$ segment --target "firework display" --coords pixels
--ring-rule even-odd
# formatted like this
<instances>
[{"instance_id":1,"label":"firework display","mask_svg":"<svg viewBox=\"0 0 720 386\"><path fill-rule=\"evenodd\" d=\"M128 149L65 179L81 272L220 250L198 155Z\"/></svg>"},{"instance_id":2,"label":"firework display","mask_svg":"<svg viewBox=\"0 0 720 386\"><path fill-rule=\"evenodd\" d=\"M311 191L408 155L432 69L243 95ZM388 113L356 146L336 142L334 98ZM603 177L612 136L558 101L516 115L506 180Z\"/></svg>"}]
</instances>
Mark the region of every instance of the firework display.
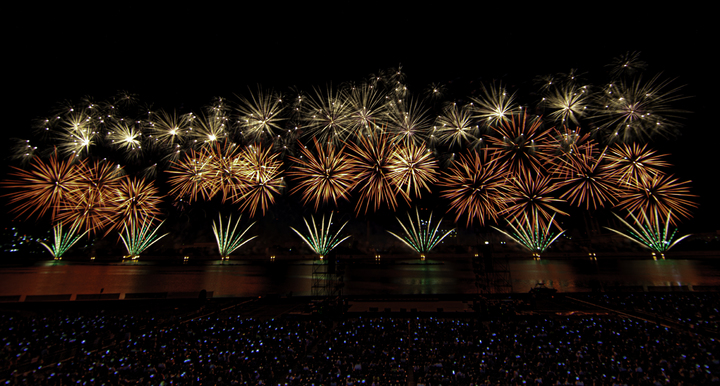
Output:
<instances>
[{"instance_id":1,"label":"firework display","mask_svg":"<svg viewBox=\"0 0 720 386\"><path fill-rule=\"evenodd\" d=\"M691 217L696 204L689 183L668 173L671 163L644 141L674 133L682 110L673 105L684 97L664 78L644 74L645 65L634 52L614 60L607 83L593 86L578 71L539 78L538 104L522 105L518 92L499 82L486 83L461 99L442 101L449 88L434 83L425 94L411 92L401 68L381 73L364 82L314 88L308 95L296 89L285 93L259 86L234 99L216 98L207 106L195 111L164 111L145 106L133 95L125 93L100 103L89 99L63 105L49 117L39 122L34 138L20 140L12 158L18 163L1 183L11 213L18 218L48 219L93 235L107 235L114 230L124 230L123 240L131 256L139 255L141 240L157 241L150 229L153 220L206 205L223 205L253 218L265 216L278 201L296 198L315 212L341 209L346 202L354 206L355 218L429 203L433 211L454 214L454 221L468 228L496 225L506 218L516 234L512 238L539 254L560 236L549 233L557 218L578 211L624 210L629 218L656 224L664 218L674 225ZM331 220L317 228L313 217L308 237L293 229L318 255L325 255L342 240L328 234ZM225 228L221 220L213 229L222 257L248 242L235 232L239 222ZM433 248L412 238L422 234L418 214L418 228L402 225L410 239L398 238L418 251Z\"/></svg>"},{"instance_id":2,"label":"firework display","mask_svg":"<svg viewBox=\"0 0 720 386\"><path fill-rule=\"evenodd\" d=\"M153 225L152 219L140 222L140 223L133 221L128 225L124 225L124 229L120 236L121 239L127 250L127 254L125 257L133 260L137 260L142 252L167 235L168 233L158 236L156 234L163 222L162 222L156 226Z\"/></svg>"},{"instance_id":3,"label":"firework display","mask_svg":"<svg viewBox=\"0 0 720 386\"><path fill-rule=\"evenodd\" d=\"M690 235L685 235L675 239L677 232L677 228L670 232L672 212L670 210L664 220L664 222L656 212L653 216L644 216L639 219L630 212L630 216L634 221L635 227L616 214L614 214L627 228L627 232L622 232L612 228L606 227L609 230L637 243L642 246L651 250L662 254Z\"/></svg>"},{"instance_id":4,"label":"firework display","mask_svg":"<svg viewBox=\"0 0 720 386\"><path fill-rule=\"evenodd\" d=\"M405 237L400 236L390 231L389 233L420 254L421 259L425 259L425 255L429 252L453 231L452 230L443 232L439 230L442 220L442 218L434 228L432 228L432 212L427 220L421 220L418 209L416 208L415 222L408 212L408 227L397 219L405 233Z\"/></svg>"},{"instance_id":5,"label":"firework display","mask_svg":"<svg viewBox=\"0 0 720 386\"><path fill-rule=\"evenodd\" d=\"M311 216L312 228L306 219L304 219L308 234L304 235L296 229L291 227L292 230L301 237L306 244L322 259L332 250L341 243L351 237L347 236L341 239L340 237L340 233L347 224L346 222L333 234L330 230L333 214L331 213L326 226L325 216L323 216L320 224L320 228L318 228L314 217Z\"/></svg>"},{"instance_id":6,"label":"firework display","mask_svg":"<svg viewBox=\"0 0 720 386\"><path fill-rule=\"evenodd\" d=\"M79 226L79 224L73 224L67 232L63 232L63 227L62 223L58 223L53 229L54 235L54 239L53 243L49 245L43 242L40 242L52 255L55 260L61 260L64 253L72 247L78 240L84 236L87 232L80 234L76 234Z\"/></svg>"},{"instance_id":7,"label":"firework display","mask_svg":"<svg viewBox=\"0 0 720 386\"><path fill-rule=\"evenodd\" d=\"M232 216L228 219L227 226L223 227L222 215L219 215L218 221L217 223L213 222L212 228L222 260L228 260L230 254L257 236L253 236L247 239L242 239L247 232L254 224L252 222L243 232L238 232L238 227L240 223L240 217L233 226L232 220Z\"/></svg>"},{"instance_id":8,"label":"firework display","mask_svg":"<svg viewBox=\"0 0 720 386\"><path fill-rule=\"evenodd\" d=\"M553 215L547 223L540 221L540 216L537 211L532 210L529 215L525 211L521 217L511 221L507 224L513 229L513 234L496 227L491 227L498 231L524 247L532 253L535 259L539 259L541 254L566 231L561 231L557 234L552 231L552 226L555 225L555 215Z\"/></svg>"}]
</instances>

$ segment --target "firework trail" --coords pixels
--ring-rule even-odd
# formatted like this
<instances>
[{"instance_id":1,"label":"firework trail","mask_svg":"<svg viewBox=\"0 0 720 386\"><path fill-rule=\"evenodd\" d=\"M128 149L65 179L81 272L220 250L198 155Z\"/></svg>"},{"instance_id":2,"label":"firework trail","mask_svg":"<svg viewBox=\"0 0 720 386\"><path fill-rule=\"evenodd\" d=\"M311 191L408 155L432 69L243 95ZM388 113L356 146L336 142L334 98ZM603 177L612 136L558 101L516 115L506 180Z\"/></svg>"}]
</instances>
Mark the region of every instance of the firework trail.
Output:
<instances>
[{"instance_id":1,"label":"firework trail","mask_svg":"<svg viewBox=\"0 0 720 386\"><path fill-rule=\"evenodd\" d=\"M617 214L613 213L627 228L626 233L612 228L606 227L605 228L653 251L663 253L667 251L684 239L690 236L689 234L675 239L677 228L670 232L672 211L669 211L663 222L659 213L649 215L642 213L639 219L631 213L627 213L634 221L635 227L630 224Z\"/></svg>"},{"instance_id":2,"label":"firework trail","mask_svg":"<svg viewBox=\"0 0 720 386\"><path fill-rule=\"evenodd\" d=\"M230 216L226 227L223 226L222 215L219 214L218 222L213 221L212 229L215 236L219 252L223 260L229 259L229 255L246 243L257 237L258 236L253 236L247 239L242 239L247 232L254 224L254 222L247 227L244 231L238 232L238 227L240 223L241 217L232 226L232 216Z\"/></svg>"},{"instance_id":3,"label":"firework trail","mask_svg":"<svg viewBox=\"0 0 720 386\"><path fill-rule=\"evenodd\" d=\"M291 227L292 230L299 235L308 246L322 259L333 249L351 236L347 236L341 239L340 238L340 233L347 223L346 221L333 235L330 230L332 223L332 212L326 226L325 220L325 216L323 216L319 229L317 226L314 217L311 216L312 228L305 218L304 221L308 231L308 236L304 235L296 229Z\"/></svg>"},{"instance_id":4,"label":"firework trail","mask_svg":"<svg viewBox=\"0 0 720 386\"><path fill-rule=\"evenodd\" d=\"M443 219L441 219L433 230L432 225L432 212L427 221L421 220L418 209L416 207L416 219L415 223L408 212L408 227L404 224L396 217L398 221L405 233L405 237L400 236L390 231L389 233L420 254L421 258L424 259L426 254L428 253L447 236L452 233L452 230L444 232L438 231Z\"/></svg>"},{"instance_id":5,"label":"firework trail","mask_svg":"<svg viewBox=\"0 0 720 386\"><path fill-rule=\"evenodd\" d=\"M50 245L43 242L40 242L52 255L55 260L61 260L63 256L78 240L84 236L88 232L76 235L78 230L79 224L73 224L68 232L63 232L63 227L62 223L58 223L53 229L54 233L54 242Z\"/></svg>"},{"instance_id":6,"label":"firework trail","mask_svg":"<svg viewBox=\"0 0 720 386\"><path fill-rule=\"evenodd\" d=\"M133 220L128 221L124 226L124 231L120 233L120 237L128 253L125 258L136 260L144 251L156 242L170 233L167 233L160 236L155 235L164 222L162 222L155 227L153 225L154 219L150 218L151 219L144 219L139 223Z\"/></svg>"},{"instance_id":7,"label":"firework trail","mask_svg":"<svg viewBox=\"0 0 720 386\"><path fill-rule=\"evenodd\" d=\"M566 231L562 231L557 234L551 231L552 225L556 225L554 219L554 214L547 223L541 221L537 212L532 212L529 217L527 213L523 213L522 217L517 218L507 223L513 230L512 234L493 226L492 228L507 236L528 250L533 253L534 258L539 259L541 254Z\"/></svg>"}]
</instances>

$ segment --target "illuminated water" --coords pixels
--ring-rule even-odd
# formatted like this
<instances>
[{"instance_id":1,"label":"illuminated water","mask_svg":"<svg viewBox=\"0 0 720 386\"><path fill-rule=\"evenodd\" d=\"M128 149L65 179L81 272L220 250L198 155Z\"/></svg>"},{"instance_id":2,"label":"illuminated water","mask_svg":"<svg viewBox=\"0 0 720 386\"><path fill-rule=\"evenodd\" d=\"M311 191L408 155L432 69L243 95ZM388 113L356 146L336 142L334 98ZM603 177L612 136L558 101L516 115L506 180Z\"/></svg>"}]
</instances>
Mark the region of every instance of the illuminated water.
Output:
<instances>
[{"instance_id":1,"label":"illuminated water","mask_svg":"<svg viewBox=\"0 0 720 386\"><path fill-rule=\"evenodd\" d=\"M313 265L310 261L283 261L268 262L232 261L228 263L212 262L199 265L170 265L143 261L105 264L87 264L49 261L26 267L0 267L0 296L19 295L83 294L99 293L101 289L106 293L165 292L213 291L215 296L253 296L277 294L311 295ZM589 291L593 288L620 286L720 286L720 259L654 261L650 260L538 260L510 260L509 265L514 292L525 292L538 282L544 282L562 292ZM344 264L344 293L348 295L427 294L471 294L476 292L475 277L470 260L429 260L423 263L417 260L399 260L377 264L371 260L363 263Z\"/></svg>"}]
</instances>

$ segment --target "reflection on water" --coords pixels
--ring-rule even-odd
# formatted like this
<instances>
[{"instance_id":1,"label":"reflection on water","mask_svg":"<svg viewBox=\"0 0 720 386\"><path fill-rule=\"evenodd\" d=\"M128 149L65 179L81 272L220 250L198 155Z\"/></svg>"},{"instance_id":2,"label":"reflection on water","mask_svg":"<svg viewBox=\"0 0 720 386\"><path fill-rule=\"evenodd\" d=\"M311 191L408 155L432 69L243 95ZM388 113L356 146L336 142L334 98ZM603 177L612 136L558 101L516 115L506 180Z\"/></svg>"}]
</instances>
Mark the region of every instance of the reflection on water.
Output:
<instances>
[{"instance_id":1,"label":"reflection on water","mask_svg":"<svg viewBox=\"0 0 720 386\"><path fill-rule=\"evenodd\" d=\"M21 295L82 294L99 293L168 292L214 291L214 296L255 296L271 294L311 295L313 262L283 260L263 263L254 261L210 262L200 265L167 265L153 262L139 261L105 264L82 264L60 261L46 261L30 267L0 267L0 296ZM576 292L611 286L645 286L720 285L720 263L717 259L695 260L537 260L510 260L509 267L514 292L526 292L540 281L562 292ZM401 260L377 262L356 262L340 265L345 285L344 293L350 295L425 294L470 294L476 292L475 277L470 260L454 259L450 260Z\"/></svg>"}]
</instances>

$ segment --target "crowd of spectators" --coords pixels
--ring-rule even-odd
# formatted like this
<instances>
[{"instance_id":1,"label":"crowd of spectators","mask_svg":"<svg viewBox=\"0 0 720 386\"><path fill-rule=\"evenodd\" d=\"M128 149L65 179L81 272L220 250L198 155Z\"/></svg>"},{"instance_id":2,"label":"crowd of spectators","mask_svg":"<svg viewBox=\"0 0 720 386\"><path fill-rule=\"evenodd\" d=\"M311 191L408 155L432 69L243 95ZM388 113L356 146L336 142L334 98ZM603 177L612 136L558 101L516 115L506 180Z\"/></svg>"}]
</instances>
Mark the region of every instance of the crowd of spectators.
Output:
<instances>
[{"instance_id":1,"label":"crowd of spectators","mask_svg":"<svg viewBox=\"0 0 720 386\"><path fill-rule=\"evenodd\" d=\"M646 293L615 294L608 293L596 294L577 294L573 296L593 303L608 307L614 310L636 312L655 319L681 324L697 330L704 330L716 334L720 334L720 293L712 292L664 293Z\"/></svg>"},{"instance_id":2,"label":"crowd of spectators","mask_svg":"<svg viewBox=\"0 0 720 386\"><path fill-rule=\"evenodd\" d=\"M33 315L0 313L0 327L3 331L0 361L6 384L61 385L326 385L417 385L421 386L498 384L507 385L547 384L574 385L687 385L720 384L720 347L716 338L698 330L669 328L648 320L612 315L536 315L520 314L499 318L486 314L452 314L420 315L381 314L345 315L333 319L316 315L301 318L292 316L262 320L242 316L241 310L226 310L198 317L158 318L156 313L141 312L110 315L103 312L71 315L57 312ZM694 314L707 312L709 298L699 297L700 301L677 303L671 294L647 297L648 302L675 304ZM664 305L642 303L639 297L625 294L625 301L612 294L606 305L630 305L668 313Z\"/></svg>"}]
</instances>

